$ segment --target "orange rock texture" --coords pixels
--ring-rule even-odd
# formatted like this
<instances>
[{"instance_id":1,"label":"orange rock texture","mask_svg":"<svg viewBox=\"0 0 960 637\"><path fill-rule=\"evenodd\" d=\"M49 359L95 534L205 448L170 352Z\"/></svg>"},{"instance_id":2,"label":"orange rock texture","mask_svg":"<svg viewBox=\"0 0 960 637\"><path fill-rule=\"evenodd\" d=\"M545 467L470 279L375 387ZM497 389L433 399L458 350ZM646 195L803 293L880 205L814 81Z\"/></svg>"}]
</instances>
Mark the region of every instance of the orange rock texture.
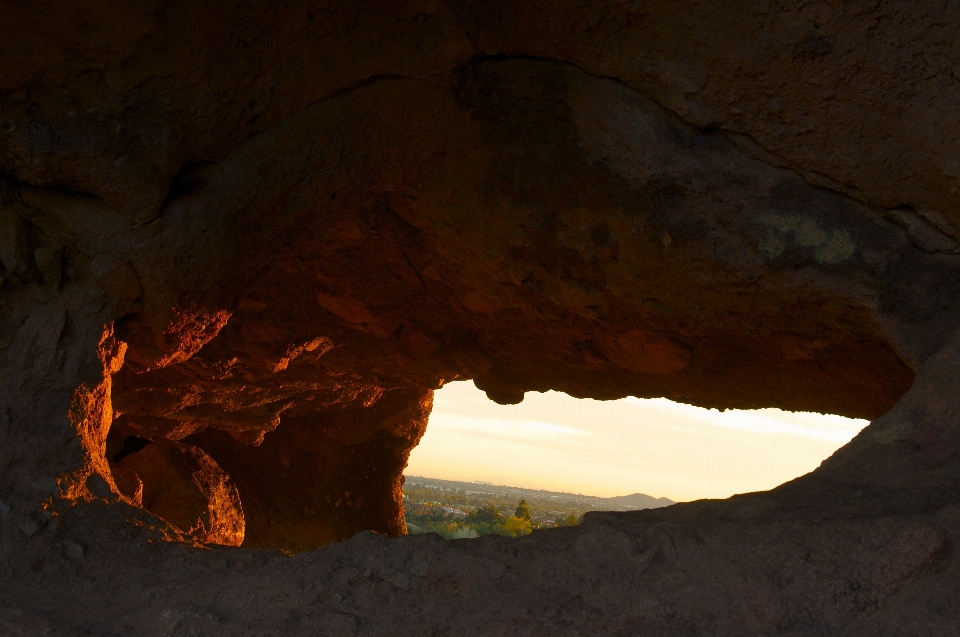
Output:
<instances>
[{"instance_id":1,"label":"orange rock texture","mask_svg":"<svg viewBox=\"0 0 960 637\"><path fill-rule=\"evenodd\" d=\"M960 82L960 9L948 3L844 2L446 1L252 3L235 1L5 2L0 10L0 463L0 627L12 634L258 634L284 626L285 634L881 634L958 633L956 543L960 452L955 365L960 314ZM425 537L386 542L367 535L311 552L364 531L404 536L400 480L409 454L425 431L435 388L470 379L497 403L517 403L529 391L557 390L598 399L661 396L705 407L811 410L872 419L875 423L815 472L769 493L621 516L594 516L579 530L450 546ZM67 585L77 610L49 610Z\"/></svg>"},{"instance_id":2,"label":"orange rock texture","mask_svg":"<svg viewBox=\"0 0 960 637\"><path fill-rule=\"evenodd\" d=\"M118 468L125 481L137 481L128 487L131 499L138 498L144 508L174 525L182 532L201 542L237 546L243 544L245 523L240 498L232 481L213 459L198 448L163 439L159 439L120 461ZM115 482L120 483L114 471Z\"/></svg>"}]
</instances>

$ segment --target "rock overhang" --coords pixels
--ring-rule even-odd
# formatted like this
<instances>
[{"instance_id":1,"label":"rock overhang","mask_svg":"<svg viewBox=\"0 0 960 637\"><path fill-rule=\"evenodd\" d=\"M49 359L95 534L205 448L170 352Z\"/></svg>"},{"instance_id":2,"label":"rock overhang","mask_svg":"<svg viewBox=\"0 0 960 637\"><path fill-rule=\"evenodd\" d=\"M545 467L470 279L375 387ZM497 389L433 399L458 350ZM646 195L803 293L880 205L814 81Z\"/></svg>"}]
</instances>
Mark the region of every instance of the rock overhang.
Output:
<instances>
[{"instance_id":1,"label":"rock overhang","mask_svg":"<svg viewBox=\"0 0 960 637\"><path fill-rule=\"evenodd\" d=\"M545 21L527 15L534 5L396 4L383 12L361 4L329 11L293 3L282 8L234 6L228 21L185 20L185 36L165 12L142 8L86 31L57 15L50 27L67 43L100 43L81 56L65 45L36 50L3 74L2 251L7 308L8 486L18 509L48 497L136 502L137 484L112 460L131 436L176 449L196 460L184 483L212 494L210 462L231 479L244 511L247 546L305 550L369 528L401 535L399 480L405 459L426 426L432 387L470 377L496 401L517 402L525 392L558 389L580 397L663 396L710 407L786 407L881 419L813 475L763 496L636 517L640 526L719 519L779 524L799 515L900 516L879 544L897 547L898 536L922 538L905 572L872 583L887 592L944 565L942 532L908 516L931 515L951 502L952 409L944 383L960 291L949 142L953 124L934 115L956 99L942 76L949 53L923 17L900 15L896 26L873 17L909 51L925 50L925 73L942 84L936 101L893 91L903 61L866 35L867 15L819 7L745 12L708 43L676 37L685 11L707 25L720 7L671 7L651 13L639 3L564 6ZM893 128L870 100L890 94L905 125ZM677 540L659 538L649 563L670 565ZM210 539L148 517L173 539ZM46 516L33 514L20 528L55 529ZM614 545L646 532L605 530ZM741 37L751 20L764 24L765 38ZM211 9L203 3L183 10L196 19ZM349 38L329 24L358 26Z\"/></svg>"}]
</instances>

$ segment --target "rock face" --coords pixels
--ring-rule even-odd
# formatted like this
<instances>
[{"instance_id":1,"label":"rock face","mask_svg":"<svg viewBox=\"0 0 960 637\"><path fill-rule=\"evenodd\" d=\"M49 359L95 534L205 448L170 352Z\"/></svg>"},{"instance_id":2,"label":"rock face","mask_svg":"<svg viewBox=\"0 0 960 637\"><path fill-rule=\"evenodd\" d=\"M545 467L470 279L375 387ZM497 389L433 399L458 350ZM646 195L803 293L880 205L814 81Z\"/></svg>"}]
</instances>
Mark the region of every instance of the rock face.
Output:
<instances>
[{"instance_id":1,"label":"rock face","mask_svg":"<svg viewBox=\"0 0 960 637\"><path fill-rule=\"evenodd\" d=\"M352 536L359 529L371 528L392 536L406 534L403 511L402 476L408 454L424 432L432 401L432 391L419 389L387 391L373 406L350 409L334 409L311 418L284 417L283 426L267 435L259 446L245 445L222 431L211 428L186 439L214 457L236 483L244 509L247 528L244 546L302 551Z\"/></svg>"},{"instance_id":2,"label":"rock face","mask_svg":"<svg viewBox=\"0 0 960 637\"><path fill-rule=\"evenodd\" d=\"M141 450L126 457L119 464L124 480L134 482L132 500L139 499L143 508L173 524L177 529L201 542L236 546L240 546L244 539L244 516L237 490L230 478L211 457L198 448L159 438ZM115 469L113 475L119 491L120 486Z\"/></svg>"},{"instance_id":3,"label":"rock face","mask_svg":"<svg viewBox=\"0 0 960 637\"><path fill-rule=\"evenodd\" d=\"M960 321L958 8L859 2L837 4L582 2L247 3L8 3L0 30L0 309L0 515L2 566L0 625L13 634L135 631L139 634L235 634L284 625L286 634L392 634L414 632L497 634L954 634L959 631L955 557L960 456L956 364ZM646 512L589 516L583 527L535 534L521 541L357 538L292 558L256 549L307 551L366 531L404 535L400 481L407 458L426 428L434 388L470 378L497 403L519 402L525 392L557 389L579 397L661 396L708 407L813 410L874 419L872 426L815 472L771 492ZM68 613L50 604L68 589L79 606ZM92 612L110 603L123 621Z\"/></svg>"}]
</instances>

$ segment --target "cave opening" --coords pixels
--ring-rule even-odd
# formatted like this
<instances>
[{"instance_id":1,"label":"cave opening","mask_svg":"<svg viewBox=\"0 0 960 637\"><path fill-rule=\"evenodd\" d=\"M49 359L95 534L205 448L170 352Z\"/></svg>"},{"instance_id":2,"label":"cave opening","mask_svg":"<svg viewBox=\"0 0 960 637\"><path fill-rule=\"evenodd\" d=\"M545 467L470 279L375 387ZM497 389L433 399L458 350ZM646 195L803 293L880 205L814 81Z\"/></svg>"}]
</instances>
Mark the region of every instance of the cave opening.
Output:
<instances>
[{"instance_id":1,"label":"cave opening","mask_svg":"<svg viewBox=\"0 0 960 637\"><path fill-rule=\"evenodd\" d=\"M518 404L527 393L552 391L594 400L665 398L706 408L812 411L870 420L881 417L908 391L923 361L942 346L957 321L947 309L960 295L952 257L930 248L930 229L911 211L891 212L810 181L722 131L698 128L629 86L548 60L490 58L429 79L390 78L356 87L347 99L319 102L212 162L188 163L149 224L114 227L110 246L68 210L115 220L101 202L25 185L11 189L18 217L35 219L44 236L82 243L93 258L75 263L79 276L65 291L104 300L83 302L95 316L48 323L99 331L103 381L86 396L101 416L74 421L79 431L110 429L87 437L94 470L129 501L161 511L194 502L178 527L194 540L301 551L350 537L361 529L403 535L401 472L427 427L435 388L469 379L495 403ZM180 476L162 487L152 475ZM379 152L361 151L376 138Z\"/></svg>"},{"instance_id":2,"label":"cave opening","mask_svg":"<svg viewBox=\"0 0 960 637\"><path fill-rule=\"evenodd\" d=\"M300 550L343 539L364 528L402 535L401 472L425 430L436 387L468 378L495 403L518 403L528 393L553 391L588 399L658 398L714 409L775 407L873 420L889 410L910 386L922 361L942 345L955 320L925 300L936 296L941 309L959 295L950 261L904 229L921 223L905 210L897 215L811 182L722 131L699 128L628 85L549 60L488 58L427 79L386 78L302 110L266 133L254 135L215 162L184 163L148 225L116 226L109 251L78 217L56 213L81 206L65 193L24 186L11 190L20 217L43 220L43 234L88 244L75 288L112 300L84 325L113 326L99 402L109 393L110 421L97 469L132 503L195 501L198 513L182 523L196 539ZM182 492L160 493L140 477L161 470L181 476ZM80 209L109 218L98 202L85 198ZM374 138L379 152L363 152Z\"/></svg>"},{"instance_id":3,"label":"cave opening","mask_svg":"<svg viewBox=\"0 0 960 637\"><path fill-rule=\"evenodd\" d=\"M953 310L960 298L954 242L911 210L891 210L824 186L725 131L697 127L626 84L547 59L480 59L447 74L373 81L306 108L210 160L178 164L147 222L130 223L104 199L17 181L3 182L1 231L5 302L17 309L6 329L14 422L43 424L15 428L13 476L26 492L60 498L58 516L114 518L147 544L154 529L200 563L192 546L262 549L280 549L312 559L366 530L390 537L404 536L403 472L426 431L436 393L473 383L485 401L524 410L555 391L584 408L629 397L718 410L778 408L791 412L820 412L875 422L811 473L817 458L759 486L730 482L712 492L673 492L651 485L655 463L640 450L640 483L625 489L683 500L774 487L771 491L681 504L577 526L576 550L617 546L652 563L669 563L676 542L647 524L728 522L737 543L746 520L776 524L831 509L834 516L922 515L951 500L954 481L941 384L952 358L936 358L960 323ZM614 466L587 427L530 416L537 426L597 455L609 481ZM700 432L690 444L729 475L746 470L721 443L741 431L728 426L712 444ZM550 545L550 560L569 551L570 528L533 539ZM943 543L930 533L919 560L937 559ZM579 491L598 491L567 456L565 470L580 477ZM621 452L630 445L614 437L605 443ZM757 530L757 541L773 542L778 535ZM399 552L419 539L388 543ZM924 368L926 383L910 390Z\"/></svg>"},{"instance_id":4,"label":"cave opening","mask_svg":"<svg viewBox=\"0 0 960 637\"><path fill-rule=\"evenodd\" d=\"M679 502L711 498L727 498L736 494L769 490L813 470L868 425L868 421L827 414L785 411L774 408L755 410L712 410L659 398L641 399L630 397L609 401L574 398L559 392L528 392L517 405L497 405L470 382L451 382L435 392L429 427L411 454L405 475L465 482L484 482L500 485L611 497L640 493Z\"/></svg>"},{"instance_id":5,"label":"cave opening","mask_svg":"<svg viewBox=\"0 0 960 637\"><path fill-rule=\"evenodd\" d=\"M909 3L843 3L593 2L200 2L20 3L0 25L0 629L1 634L408 634L958 634L960 587L960 245L956 7L926 12ZM565 418L604 400L677 412L687 408L823 412L872 422L815 469L764 458L785 472L758 491L732 478L748 470L723 443L754 432L723 425L711 444L700 429L683 446L715 461L727 482L697 476L688 494L651 485L668 445L645 443L632 491L696 500L658 509L589 515L581 525L508 541L447 542L403 534L403 468L451 426L434 403L471 381L492 402L523 411L555 392L571 398ZM543 436L594 455L590 464L553 456L581 491L630 482L613 458L632 444L604 429L530 413L522 425L458 423L475 434L464 449L531 466L531 444L503 453L477 443L491 437ZM481 464L462 478L495 479Z\"/></svg>"},{"instance_id":6,"label":"cave opening","mask_svg":"<svg viewBox=\"0 0 960 637\"><path fill-rule=\"evenodd\" d=\"M201 543L301 551L329 544L368 529L395 536L406 533L402 495L403 474L528 486L603 496L643 493L672 501L688 501L770 489L810 471L867 424L866 420L780 411L711 410L662 399L592 400L555 392L527 392L519 404L497 404L473 382L452 382L437 390L368 390L345 407L336 400L299 418L292 400L277 414L255 406L260 426L240 430L236 421L251 414L230 414L221 403L204 407L200 418L178 398L178 409L163 416L142 412L177 388L171 384L143 387L144 371L139 374L116 374L116 411L104 446L114 484L125 500L162 518L185 536ZM436 434L425 436L428 417ZM204 363L202 351L194 363Z\"/></svg>"}]
</instances>

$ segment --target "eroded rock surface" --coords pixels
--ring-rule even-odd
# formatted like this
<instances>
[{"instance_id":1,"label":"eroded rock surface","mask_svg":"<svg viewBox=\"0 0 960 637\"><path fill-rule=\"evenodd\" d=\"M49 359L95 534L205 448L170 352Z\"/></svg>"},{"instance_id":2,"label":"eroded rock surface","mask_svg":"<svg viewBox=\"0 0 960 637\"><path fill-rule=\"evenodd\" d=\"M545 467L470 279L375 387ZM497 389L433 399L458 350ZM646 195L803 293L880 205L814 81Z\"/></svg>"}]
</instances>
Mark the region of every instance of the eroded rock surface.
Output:
<instances>
[{"instance_id":1,"label":"eroded rock surface","mask_svg":"<svg viewBox=\"0 0 960 637\"><path fill-rule=\"evenodd\" d=\"M125 495L136 501L138 495L143 508L171 523L181 531L200 542L236 546L243 544L245 521L239 495L231 479L211 457L198 448L164 439L160 439L121 460L118 467L127 484L133 483ZM115 483L118 473L114 470Z\"/></svg>"},{"instance_id":2,"label":"eroded rock surface","mask_svg":"<svg viewBox=\"0 0 960 637\"><path fill-rule=\"evenodd\" d=\"M403 510L402 475L409 454L424 432L432 402L430 390L397 390L386 392L373 406L350 409L334 409L309 418L285 417L283 425L265 437L260 446L244 445L222 431L211 428L185 439L214 457L236 483L244 508L247 536L243 546L303 551L350 537L360 529L371 528L392 536L406 534Z\"/></svg>"},{"instance_id":3,"label":"eroded rock surface","mask_svg":"<svg viewBox=\"0 0 960 637\"><path fill-rule=\"evenodd\" d=\"M953 5L878 3L529 2L245 3L6 3L0 30L0 353L0 544L6 583L0 583L0 625L12 634L231 634L258 632L353 634L954 634L959 631L955 557L960 456L955 363L960 320L958 11ZM632 514L590 516L581 528L449 544L425 537L389 540L368 534L294 557L256 549L306 551L365 531L404 535L400 480L409 453L425 431L433 388L469 378L499 403L519 402L527 391L559 390L581 397L663 396L701 406L811 410L875 419L868 429L815 472L770 492Z\"/></svg>"}]
</instances>

